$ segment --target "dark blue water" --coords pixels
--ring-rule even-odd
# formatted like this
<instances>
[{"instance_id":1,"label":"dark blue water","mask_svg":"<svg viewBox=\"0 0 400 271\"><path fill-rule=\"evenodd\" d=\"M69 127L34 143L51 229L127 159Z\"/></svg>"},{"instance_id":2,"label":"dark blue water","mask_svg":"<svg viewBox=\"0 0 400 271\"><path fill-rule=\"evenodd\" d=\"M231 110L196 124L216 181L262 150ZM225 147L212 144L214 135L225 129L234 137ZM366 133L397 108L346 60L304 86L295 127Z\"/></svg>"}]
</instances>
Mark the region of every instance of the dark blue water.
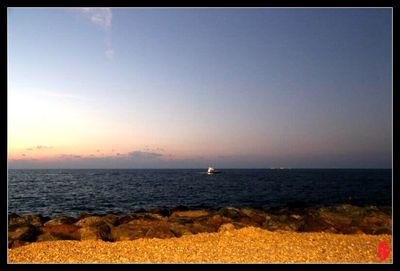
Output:
<instances>
[{"instance_id":1,"label":"dark blue water","mask_svg":"<svg viewBox=\"0 0 400 271\"><path fill-rule=\"evenodd\" d=\"M20 214L35 213L52 216L59 213L77 216L80 212L97 213L109 212L124 213L142 208L147 209L159 207L171 208L182 205L192 208L216 208L227 206L268 208L273 207L281 207L297 202L312 207L349 203L349 198L358 205L384 205L391 206L391 169L368 170L358 169L294 169L280 170L258 169L235 169L223 170L223 174L209 175L205 174L205 170L194 169L142 170L74 169L76 170L8 170L8 211Z\"/></svg>"}]
</instances>

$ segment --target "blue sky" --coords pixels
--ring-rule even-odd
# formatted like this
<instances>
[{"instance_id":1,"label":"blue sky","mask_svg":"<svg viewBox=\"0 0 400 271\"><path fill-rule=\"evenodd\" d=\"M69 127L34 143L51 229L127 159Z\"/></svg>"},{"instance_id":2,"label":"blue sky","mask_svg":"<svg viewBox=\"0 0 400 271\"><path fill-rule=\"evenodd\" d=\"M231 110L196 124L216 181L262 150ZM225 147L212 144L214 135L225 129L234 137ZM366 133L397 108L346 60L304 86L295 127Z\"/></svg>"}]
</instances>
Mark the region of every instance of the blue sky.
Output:
<instances>
[{"instance_id":1,"label":"blue sky","mask_svg":"<svg viewBox=\"0 0 400 271\"><path fill-rule=\"evenodd\" d=\"M193 9L111 8L100 9L10 8L8 12L8 113L9 167L203 167L212 164L218 167L391 167L392 117L392 56L391 9Z\"/></svg>"}]
</instances>

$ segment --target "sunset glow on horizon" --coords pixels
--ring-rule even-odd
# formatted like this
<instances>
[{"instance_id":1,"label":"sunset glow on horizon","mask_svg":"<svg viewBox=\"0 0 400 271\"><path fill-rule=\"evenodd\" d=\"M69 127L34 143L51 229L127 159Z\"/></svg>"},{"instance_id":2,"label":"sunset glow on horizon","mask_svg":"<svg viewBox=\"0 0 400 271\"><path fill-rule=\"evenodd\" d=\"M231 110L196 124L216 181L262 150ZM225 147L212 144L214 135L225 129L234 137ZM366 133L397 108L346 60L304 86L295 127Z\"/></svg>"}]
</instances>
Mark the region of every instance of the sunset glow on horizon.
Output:
<instances>
[{"instance_id":1,"label":"sunset glow on horizon","mask_svg":"<svg viewBox=\"0 0 400 271\"><path fill-rule=\"evenodd\" d=\"M88 8L84 9L8 8L8 159L10 168L195 168L213 165L220 168L299 167L391 168L392 163L392 13L390 9L190 9Z\"/></svg>"}]
</instances>

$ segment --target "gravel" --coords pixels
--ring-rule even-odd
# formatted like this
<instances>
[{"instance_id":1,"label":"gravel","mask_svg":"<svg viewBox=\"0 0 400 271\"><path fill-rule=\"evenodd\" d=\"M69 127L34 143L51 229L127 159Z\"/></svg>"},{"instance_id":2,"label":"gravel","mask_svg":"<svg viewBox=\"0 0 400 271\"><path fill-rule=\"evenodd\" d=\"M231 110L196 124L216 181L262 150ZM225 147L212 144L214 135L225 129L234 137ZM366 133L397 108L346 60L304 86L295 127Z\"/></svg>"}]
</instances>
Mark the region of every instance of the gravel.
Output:
<instances>
[{"instance_id":1,"label":"gravel","mask_svg":"<svg viewBox=\"0 0 400 271\"><path fill-rule=\"evenodd\" d=\"M391 249L392 235L374 235L360 234L348 235L328 233L303 233L278 231L272 232L258 228L248 227L237 230L229 230L216 233L201 233L194 235L186 235L180 238L158 239L139 239L131 241L108 242L100 241L58 241L38 242L8 250L8 263L329 263L381 263L377 256L377 246L380 241L386 241ZM383 263L392 263L392 254L388 257Z\"/></svg>"}]
</instances>

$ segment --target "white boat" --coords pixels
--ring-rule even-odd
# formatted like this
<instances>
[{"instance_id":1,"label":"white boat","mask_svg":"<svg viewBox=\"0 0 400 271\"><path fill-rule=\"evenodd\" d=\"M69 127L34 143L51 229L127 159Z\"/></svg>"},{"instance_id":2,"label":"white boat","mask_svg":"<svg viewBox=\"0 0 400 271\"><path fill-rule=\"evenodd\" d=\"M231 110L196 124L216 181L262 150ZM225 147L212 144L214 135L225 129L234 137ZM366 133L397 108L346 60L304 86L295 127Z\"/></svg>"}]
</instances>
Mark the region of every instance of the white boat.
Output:
<instances>
[{"instance_id":1,"label":"white boat","mask_svg":"<svg viewBox=\"0 0 400 271\"><path fill-rule=\"evenodd\" d=\"M207 173L207 174L211 175L212 174L222 173L221 172L212 167L209 167Z\"/></svg>"}]
</instances>

